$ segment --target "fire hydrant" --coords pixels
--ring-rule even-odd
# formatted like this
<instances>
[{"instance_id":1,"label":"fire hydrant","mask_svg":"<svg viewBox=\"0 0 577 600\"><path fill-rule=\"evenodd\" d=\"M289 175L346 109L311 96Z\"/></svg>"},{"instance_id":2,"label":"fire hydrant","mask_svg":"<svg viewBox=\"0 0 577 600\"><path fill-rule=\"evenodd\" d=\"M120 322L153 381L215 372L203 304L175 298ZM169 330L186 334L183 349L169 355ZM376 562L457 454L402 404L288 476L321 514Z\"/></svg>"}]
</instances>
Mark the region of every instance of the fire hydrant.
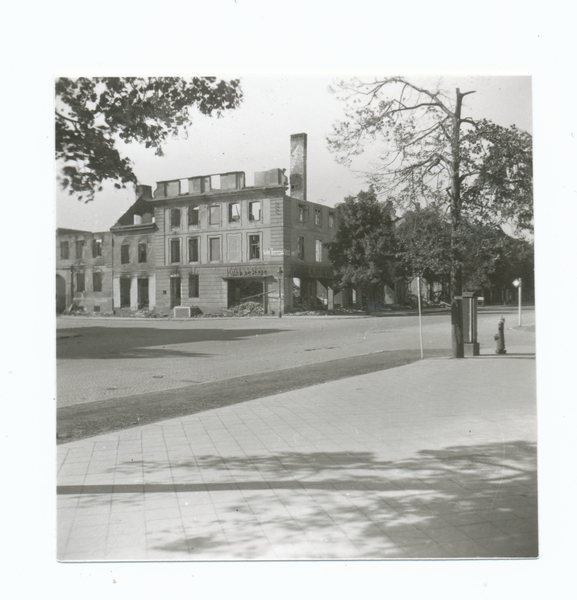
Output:
<instances>
[{"instance_id":1,"label":"fire hydrant","mask_svg":"<svg viewBox=\"0 0 577 600\"><path fill-rule=\"evenodd\" d=\"M506 354L505 344L504 329L505 318L502 315L498 322L498 333L493 337L496 341L496 348L495 352L498 354Z\"/></svg>"}]
</instances>

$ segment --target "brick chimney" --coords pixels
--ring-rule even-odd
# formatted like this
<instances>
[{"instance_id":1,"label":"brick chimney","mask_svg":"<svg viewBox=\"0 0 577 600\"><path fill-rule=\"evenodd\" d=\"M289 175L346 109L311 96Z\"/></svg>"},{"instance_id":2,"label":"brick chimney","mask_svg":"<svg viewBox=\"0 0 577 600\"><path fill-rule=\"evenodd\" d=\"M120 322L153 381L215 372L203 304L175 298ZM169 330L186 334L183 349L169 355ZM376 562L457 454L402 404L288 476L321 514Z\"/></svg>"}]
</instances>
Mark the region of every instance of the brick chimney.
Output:
<instances>
[{"instance_id":1,"label":"brick chimney","mask_svg":"<svg viewBox=\"0 0 577 600\"><path fill-rule=\"evenodd\" d=\"M291 134L290 167L290 196L305 201L307 200L307 133Z\"/></svg>"}]
</instances>

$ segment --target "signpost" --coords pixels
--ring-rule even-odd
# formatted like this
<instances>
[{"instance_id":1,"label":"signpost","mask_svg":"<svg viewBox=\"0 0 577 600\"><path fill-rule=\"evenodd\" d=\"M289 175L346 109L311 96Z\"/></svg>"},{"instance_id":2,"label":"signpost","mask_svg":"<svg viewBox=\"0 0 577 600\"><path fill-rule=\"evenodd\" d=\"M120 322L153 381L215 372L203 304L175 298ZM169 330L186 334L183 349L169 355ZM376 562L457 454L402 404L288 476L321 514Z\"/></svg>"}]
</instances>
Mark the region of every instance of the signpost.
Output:
<instances>
[{"instance_id":1,"label":"signpost","mask_svg":"<svg viewBox=\"0 0 577 600\"><path fill-rule=\"evenodd\" d=\"M519 278L514 281L513 280L513 285L518 288L518 325L521 326L522 324L522 278Z\"/></svg>"}]
</instances>

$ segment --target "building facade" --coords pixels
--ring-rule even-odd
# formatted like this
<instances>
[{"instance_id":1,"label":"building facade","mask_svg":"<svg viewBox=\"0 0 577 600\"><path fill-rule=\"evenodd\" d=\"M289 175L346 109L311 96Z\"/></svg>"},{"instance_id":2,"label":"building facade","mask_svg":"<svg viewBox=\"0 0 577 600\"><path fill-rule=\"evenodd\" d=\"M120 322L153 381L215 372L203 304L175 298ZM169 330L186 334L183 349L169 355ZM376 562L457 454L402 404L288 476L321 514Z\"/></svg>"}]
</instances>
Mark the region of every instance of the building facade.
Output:
<instances>
[{"instance_id":1,"label":"building facade","mask_svg":"<svg viewBox=\"0 0 577 600\"><path fill-rule=\"evenodd\" d=\"M307 134L291 135L290 185L283 168L254 173L254 186L245 186L245 172L220 173L157 182L154 191L147 185L137 185L135 203L110 230L106 239L110 246L105 255L110 257L110 272L107 280L111 310L118 314L147 310L163 315L175 314L174 309L182 307L181 315L200 313L221 314L243 302L261 303L263 314L279 314L301 306L332 308L336 304L345 304L342 293L335 295L333 275L326 244L333 239L337 225L336 209L308 201L306 196ZM91 298L72 291L71 298L91 311ZM78 236L91 237L90 232L77 232Z\"/></svg>"}]
</instances>

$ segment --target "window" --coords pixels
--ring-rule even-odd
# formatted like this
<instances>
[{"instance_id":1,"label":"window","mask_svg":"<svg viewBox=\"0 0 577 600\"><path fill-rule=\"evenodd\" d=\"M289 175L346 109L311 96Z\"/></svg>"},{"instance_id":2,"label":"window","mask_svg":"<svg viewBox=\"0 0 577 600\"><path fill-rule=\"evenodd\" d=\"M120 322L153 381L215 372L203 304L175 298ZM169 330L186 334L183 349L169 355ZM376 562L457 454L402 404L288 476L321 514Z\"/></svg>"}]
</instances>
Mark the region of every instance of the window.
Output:
<instances>
[{"instance_id":1,"label":"window","mask_svg":"<svg viewBox=\"0 0 577 600\"><path fill-rule=\"evenodd\" d=\"M64 241L60 243L61 260L65 260L69 259L69 243L68 241Z\"/></svg>"},{"instance_id":2,"label":"window","mask_svg":"<svg viewBox=\"0 0 577 600\"><path fill-rule=\"evenodd\" d=\"M317 208L315 208L314 211L314 222L316 226L321 226L322 222L321 217L321 209Z\"/></svg>"},{"instance_id":3,"label":"window","mask_svg":"<svg viewBox=\"0 0 577 600\"><path fill-rule=\"evenodd\" d=\"M85 290L85 274L82 272L78 272L76 278L76 291L79 292L84 292Z\"/></svg>"},{"instance_id":4,"label":"window","mask_svg":"<svg viewBox=\"0 0 577 600\"><path fill-rule=\"evenodd\" d=\"M191 206L188 210L188 222L189 226L198 226L199 224L199 207L197 206Z\"/></svg>"},{"instance_id":5,"label":"window","mask_svg":"<svg viewBox=\"0 0 577 600\"><path fill-rule=\"evenodd\" d=\"M93 237L92 244L92 254L94 258L102 256L102 239L94 239Z\"/></svg>"},{"instance_id":6,"label":"window","mask_svg":"<svg viewBox=\"0 0 577 600\"><path fill-rule=\"evenodd\" d=\"M139 263L143 263L147 262L147 244L145 243L139 243L138 246L138 261Z\"/></svg>"},{"instance_id":7,"label":"window","mask_svg":"<svg viewBox=\"0 0 577 600\"><path fill-rule=\"evenodd\" d=\"M332 211L328 213L328 225L331 229L335 227L335 212Z\"/></svg>"},{"instance_id":8,"label":"window","mask_svg":"<svg viewBox=\"0 0 577 600\"><path fill-rule=\"evenodd\" d=\"M198 238L189 238L188 242L189 262L199 262L199 242Z\"/></svg>"},{"instance_id":9,"label":"window","mask_svg":"<svg viewBox=\"0 0 577 600\"><path fill-rule=\"evenodd\" d=\"M214 205L210 207L210 224L215 225L220 225L221 219L220 212L221 208L220 205Z\"/></svg>"},{"instance_id":10,"label":"window","mask_svg":"<svg viewBox=\"0 0 577 600\"><path fill-rule=\"evenodd\" d=\"M83 259L84 257L84 253L85 241L83 240L77 240L76 243L76 259Z\"/></svg>"},{"instance_id":11,"label":"window","mask_svg":"<svg viewBox=\"0 0 577 600\"><path fill-rule=\"evenodd\" d=\"M235 202L228 204L229 210L229 221L230 223L235 222L239 222L240 220L240 203L236 202Z\"/></svg>"},{"instance_id":12,"label":"window","mask_svg":"<svg viewBox=\"0 0 577 600\"><path fill-rule=\"evenodd\" d=\"M199 274L189 274L189 298L199 298Z\"/></svg>"},{"instance_id":13,"label":"window","mask_svg":"<svg viewBox=\"0 0 577 600\"><path fill-rule=\"evenodd\" d=\"M297 242L297 256L300 260L305 258L305 253L304 249L305 243L305 238L300 236L299 235Z\"/></svg>"},{"instance_id":14,"label":"window","mask_svg":"<svg viewBox=\"0 0 577 600\"><path fill-rule=\"evenodd\" d=\"M261 259L260 244L260 235L249 235L249 260Z\"/></svg>"},{"instance_id":15,"label":"window","mask_svg":"<svg viewBox=\"0 0 577 600\"><path fill-rule=\"evenodd\" d=\"M304 204L299 204L298 207L298 222L304 223L309 221L309 208Z\"/></svg>"},{"instance_id":16,"label":"window","mask_svg":"<svg viewBox=\"0 0 577 600\"><path fill-rule=\"evenodd\" d=\"M249 221L260 221L261 217L261 201L254 201L249 203Z\"/></svg>"},{"instance_id":17,"label":"window","mask_svg":"<svg viewBox=\"0 0 577 600\"><path fill-rule=\"evenodd\" d=\"M218 262L221 260L220 247L220 238L209 238L209 257L210 261L214 262Z\"/></svg>"},{"instance_id":18,"label":"window","mask_svg":"<svg viewBox=\"0 0 577 600\"><path fill-rule=\"evenodd\" d=\"M322 262L322 241L320 240L316 240L315 249L315 261L318 262Z\"/></svg>"},{"instance_id":19,"label":"window","mask_svg":"<svg viewBox=\"0 0 577 600\"><path fill-rule=\"evenodd\" d=\"M130 261L130 248L129 244L123 244L121 247L121 264L128 264Z\"/></svg>"},{"instance_id":20,"label":"window","mask_svg":"<svg viewBox=\"0 0 577 600\"><path fill-rule=\"evenodd\" d=\"M101 292L102 290L102 274L99 272L93 272L92 276L93 282L93 291L96 292Z\"/></svg>"},{"instance_id":21,"label":"window","mask_svg":"<svg viewBox=\"0 0 577 600\"><path fill-rule=\"evenodd\" d=\"M181 259L180 258L180 239L172 239L170 242L170 263L179 263Z\"/></svg>"},{"instance_id":22,"label":"window","mask_svg":"<svg viewBox=\"0 0 577 600\"><path fill-rule=\"evenodd\" d=\"M181 223L181 213L180 209L176 208L170 210L170 217L171 227L174 228L179 228Z\"/></svg>"}]
</instances>

